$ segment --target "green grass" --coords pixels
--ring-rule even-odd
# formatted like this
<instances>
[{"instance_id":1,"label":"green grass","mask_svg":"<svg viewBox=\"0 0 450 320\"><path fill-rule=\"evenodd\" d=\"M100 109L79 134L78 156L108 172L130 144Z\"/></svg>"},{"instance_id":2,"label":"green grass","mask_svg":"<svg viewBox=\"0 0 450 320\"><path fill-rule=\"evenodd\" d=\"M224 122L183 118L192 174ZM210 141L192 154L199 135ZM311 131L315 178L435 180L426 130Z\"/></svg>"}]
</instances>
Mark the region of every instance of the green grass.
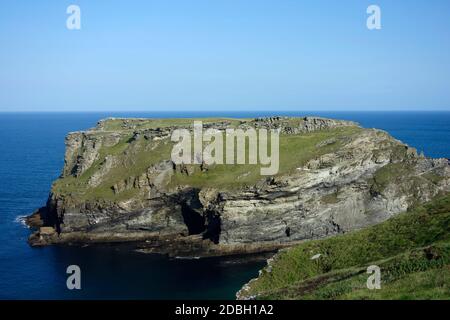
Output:
<instances>
[{"instance_id":1,"label":"green grass","mask_svg":"<svg viewBox=\"0 0 450 320\"><path fill-rule=\"evenodd\" d=\"M384 284L381 290L368 290L364 288L355 290L341 296L342 299L379 299L384 300L388 299L403 300L445 299L446 300L450 299L450 266L448 263L446 266L438 268L431 268L428 270L408 274L397 280Z\"/></svg>"},{"instance_id":2,"label":"green grass","mask_svg":"<svg viewBox=\"0 0 450 320\"><path fill-rule=\"evenodd\" d=\"M440 243L423 248L414 249L387 259L371 262L371 265L378 265L381 270L381 290L368 290L366 283L369 276L366 267L354 267L336 270L295 283L291 285L264 293L260 298L271 299L300 299L304 300L351 299L439 299L450 298L448 289L450 285L450 281L440 274L449 274L450 260L450 244ZM433 252L434 256L429 256L429 252Z\"/></svg>"},{"instance_id":3,"label":"green grass","mask_svg":"<svg viewBox=\"0 0 450 320\"><path fill-rule=\"evenodd\" d=\"M334 192L334 193L329 194L322 197L321 200L323 203L328 204L334 204L339 202L338 196L338 192Z\"/></svg>"},{"instance_id":4,"label":"green grass","mask_svg":"<svg viewBox=\"0 0 450 320\"><path fill-rule=\"evenodd\" d=\"M391 163L384 166L378 170L375 174L373 178L375 184L380 192L384 191L388 184L395 182L397 180L401 179L409 174L413 170L409 166L402 162L400 163Z\"/></svg>"},{"instance_id":5,"label":"green grass","mask_svg":"<svg viewBox=\"0 0 450 320\"><path fill-rule=\"evenodd\" d=\"M114 194L112 187L117 182L128 178L138 176L145 172L150 166L170 158L170 151L173 145L168 141L160 141L154 149L146 148L146 140L143 139L132 145L127 137L114 146L100 149L99 159L87 170L79 177L70 176L57 180L52 187L52 192L60 194L69 194L78 200L97 199L120 200L129 198L137 194L137 190L132 190L125 193ZM103 177L103 182L98 186L93 188L88 186L89 179L100 167L102 163L108 155L118 156L118 164Z\"/></svg>"},{"instance_id":6,"label":"green grass","mask_svg":"<svg viewBox=\"0 0 450 320\"><path fill-rule=\"evenodd\" d=\"M422 175L422 177L430 181L435 184L437 184L443 180L444 178L444 177L431 172Z\"/></svg>"},{"instance_id":7,"label":"green grass","mask_svg":"<svg viewBox=\"0 0 450 320\"><path fill-rule=\"evenodd\" d=\"M298 168L302 166L308 161L318 156L338 150L343 144L343 139L358 133L361 129L357 127L343 127L330 130L324 130L312 133L293 135L280 135L280 148L279 152L280 158L279 170L277 175L285 175L293 172ZM209 168L206 172L202 172L197 168L194 175L188 176L177 173L172 180L172 185L187 185L195 187L210 187L224 189L238 188L255 184L258 180L265 179L260 173L261 165L215 165ZM319 143L331 138L336 138L336 142L320 147L316 147ZM248 155L248 145L246 151Z\"/></svg>"},{"instance_id":8,"label":"green grass","mask_svg":"<svg viewBox=\"0 0 450 320\"><path fill-rule=\"evenodd\" d=\"M113 184L131 177L135 177L144 173L150 166L162 161L170 159L173 143L167 139L156 142L143 139L131 142L132 132L113 147L101 148L98 160L78 178L70 176L56 181L53 186L53 192L62 195L69 195L76 201L83 201L91 199L105 199L115 201L123 200L129 197L138 196L139 190L132 190L125 193L115 194L112 189ZM280 165L278 175L287 174L293 172L312 158L337 150L343 145L343 140L363 129L357 127L343 127L339 128L295 135L280 135ZM238 165L218 164L209 167L205 173L201 171L199 165L194 166L192 175L186 175L178 172L174 174L168 186L174 188L181 185L196 187L212 187L224 190L239 188L254 184L259 180L266 178L260 174L260 165ZM89 187L88 182L94 173L98 171L108 155L114 155L119 163L102 178L102 183L95 187ZM120 124L122 120L108 120L109 130ZM335 138L337 142L318 147L319 143L330 138ZM158 120L155 126L160 126L163 121L166 125L168 120ZM248 156L248 143L246 143L246 151ZM188 120L174 119L181 122ZM207 121L216 121L216 119L210 119ZM143 123L148 125L148 121Z\"/></svg>"},{"instance_id":9,"label":"green grass","mask_svg":"<svg viewBox=\"0 0 450 320\"><path fill-rule=\"evenodd\" d=\"M154 119L109 119L103 122L103 127L105 131L118 131L150 129L163 128L174 126L192 126L194 120L198 120L191 118L183 118L161 119L156 118ZM231 126L239 124L242 121L247 121L250 119L212 118L197 119L201 120L204 124L218 122L228 122Z\"/></svg>"},{"instance_id":10,"label":"green grass","mask_svg":"<svg viewBox=\"0 0 450 320\"><path fill-rule=\"evenodd\" d=\"M450 277L442 284L442 277L437 277L437 269L442 270L443 274L449 274L448 267L450 263L450 195L446 195L406 213L401 214L383 223L358 231L328 239L307 242L280 253L272 264L271 272L264 270L258 280L251 283L250 295L258 294L259 298L278 299L310 299L393 298L421 297L450 299L450 291L445 291L450 282ZM368 266L373 264L381 266L383 286L381 290L371 291L366 288L367 275L365 271ZM318 260L311 260L312 256L319 253L323 255ZM406 283L415 290L414 294L408 292ZM428 258L431 251L433 258ZM435 288L435 283L441 283ZM418 284L413 283L417 280Z\"/></svg>"}]
</instances>

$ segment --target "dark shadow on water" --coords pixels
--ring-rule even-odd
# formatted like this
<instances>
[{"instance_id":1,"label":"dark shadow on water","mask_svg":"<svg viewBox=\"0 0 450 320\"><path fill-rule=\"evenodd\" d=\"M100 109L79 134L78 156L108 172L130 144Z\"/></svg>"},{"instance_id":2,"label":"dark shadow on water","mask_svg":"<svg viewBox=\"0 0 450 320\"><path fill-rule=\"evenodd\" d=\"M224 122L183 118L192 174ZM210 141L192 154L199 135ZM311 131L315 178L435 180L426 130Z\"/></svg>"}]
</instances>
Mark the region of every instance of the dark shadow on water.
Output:
<instances>
[{"instance_id":1,"label":"dark shadow on water","mask_svg":"<svg viewBox=\"0 0 450 320\"><path fill-rule=\"evenodd\" d=\"M59 246L44 248L51 256L48 272L62 275L58 281L48 285L55 286L59 290L51 290L59 296L47 296L43 287L41 298L86 299L235 299L235 294L247 281L257 276L258 272L265 264L266 255L240 256L230 257L191 259L175 259L155 254L147 254L130 251L128 246L105 246L72 247ZM70 265L78 265L81 269L82 277L82 290L67 290L65 283L67 276L64 271Z\"/></svg>"}]
</instances>

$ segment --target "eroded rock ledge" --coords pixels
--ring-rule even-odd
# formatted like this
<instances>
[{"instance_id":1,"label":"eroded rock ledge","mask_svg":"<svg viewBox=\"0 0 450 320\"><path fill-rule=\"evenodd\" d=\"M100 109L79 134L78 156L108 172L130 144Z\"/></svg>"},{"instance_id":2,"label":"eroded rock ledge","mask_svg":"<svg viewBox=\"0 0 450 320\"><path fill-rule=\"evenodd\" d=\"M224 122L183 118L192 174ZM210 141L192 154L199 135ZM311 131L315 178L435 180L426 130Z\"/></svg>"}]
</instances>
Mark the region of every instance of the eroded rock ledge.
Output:
<instances>
[{"instance_id":1,"label":"eroded rock ledge","mask_svg":"<svg viewBox=\"0 0 450 320\"><path fill-rule=\"evenodd\" d=\"M53 185L47 204L27 219L28 224L38 230L30 236L29 242L32 246L71 243L131 242L138 251L166 253L173 255L225 255L271 251L307 240L326 237L361 228L381 222L419 202L427 201L441 192L450 191L450 167L447 159L430 159L418 155L416 151L380 130L361 128L352 122L308 117L302 118L272 117L253 119L202 119L206 126L222 129L233 127L280 128L282 133L280 140L280 172L277 176L266 177L255 174L260 168L219 165L208 167L201 165L176 166L170 160L170 133L177 128L190 128L193 119L108 119L100 121L96 127L87 131L70 133L66 139L65 165L61 176Z\"/></svg>"}]
</instances>

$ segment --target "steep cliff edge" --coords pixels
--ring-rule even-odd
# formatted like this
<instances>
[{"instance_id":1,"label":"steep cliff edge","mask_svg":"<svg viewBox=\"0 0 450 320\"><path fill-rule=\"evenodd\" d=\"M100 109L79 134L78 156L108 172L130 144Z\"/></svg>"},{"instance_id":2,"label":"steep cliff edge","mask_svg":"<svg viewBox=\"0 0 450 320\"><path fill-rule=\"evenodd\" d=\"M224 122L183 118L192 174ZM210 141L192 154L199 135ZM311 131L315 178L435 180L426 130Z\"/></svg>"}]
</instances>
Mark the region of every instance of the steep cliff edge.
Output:
<instances>
[{"instance_id":1,"label":"steep cliff edge","mask_svg":"<svg viewBox=\"0 0 450 320\"><path fill-rule=\"evenodd\" d=\"M301 118L273 117L256 119L202 119L204 126L224 130L228 128L280 128L280 169L277 175L267 177L261 176L257 165L176 165L169 159L173 144L170 138L173 129L192 128L193 119L108 119L100 121L96 127L88 131L69 133L66 139L65 165L61 177L54 183L46 206L37 211L28 221L31 226L40 227L29 239L30 245L37 246L59 243L134 242L138 250L176 255L218 255L256 252L272 250L307 240L331 236L378 223L448 190L450 185L450 168L447 159L429 159L418 155L416 151L380 130L361 128L352 122L309 117Z\"/></svg>"}]
</instances>

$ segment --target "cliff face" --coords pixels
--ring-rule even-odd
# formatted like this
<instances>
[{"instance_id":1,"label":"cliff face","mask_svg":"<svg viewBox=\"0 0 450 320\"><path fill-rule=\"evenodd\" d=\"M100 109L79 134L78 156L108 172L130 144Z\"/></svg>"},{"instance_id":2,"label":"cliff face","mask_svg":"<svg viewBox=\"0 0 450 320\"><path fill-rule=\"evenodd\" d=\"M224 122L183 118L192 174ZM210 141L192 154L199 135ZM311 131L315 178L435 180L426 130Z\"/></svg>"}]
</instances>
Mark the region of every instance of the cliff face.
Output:
<instances>
[{"instance_id":1,"label":"cliff face","mask_svg":"<svg viewBox=\"0 0 450 320\"><path fill-rule=\"evenodd\" d=\"M184 255L216 255L265 251L287 246L305 240L325 237L361 228L381 222L419 202L427 201L439 193L450 190L450 168L447 159L430 159L417 155L416 151L380 130L364 129L351 122L316 118L296 118L275 117L248 120L228 119L203 119L204 126L223 130L227 128L280 128L280 169L278 175L266 177L260 175L258 165L176 165L169 159L173 143L169 140L173 129L192 127L193 119L108 119L100 121L94 129L69 134L66 139L65 165L61 177L54 183L47 205L38 212L47 228L42 228L29 238L32 245L75 242L114 242L133 241L139 250ZM37 219L30 219L30 224L37 225Z\"/></svg>"}]
</instances>

